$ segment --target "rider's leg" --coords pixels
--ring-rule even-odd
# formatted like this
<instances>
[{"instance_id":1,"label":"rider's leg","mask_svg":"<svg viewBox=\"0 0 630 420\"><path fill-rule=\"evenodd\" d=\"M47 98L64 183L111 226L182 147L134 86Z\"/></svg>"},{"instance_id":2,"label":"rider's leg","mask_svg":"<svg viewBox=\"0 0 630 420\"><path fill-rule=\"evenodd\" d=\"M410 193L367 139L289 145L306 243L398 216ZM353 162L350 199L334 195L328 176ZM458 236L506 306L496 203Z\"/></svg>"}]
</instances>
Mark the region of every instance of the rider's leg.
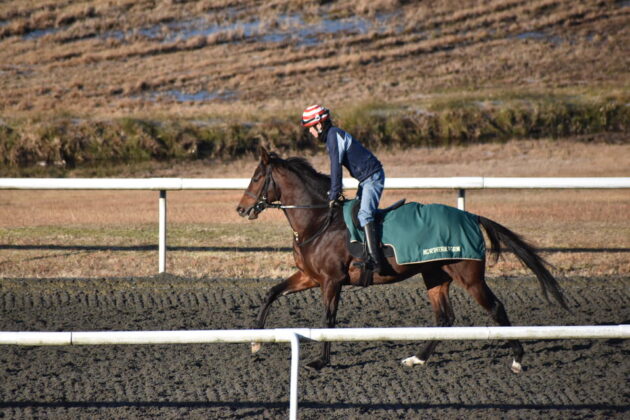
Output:
<instances>
[{"instance_id":1,"label":"rider's leg","mask_svg":"<svg viewBox=\"0 0 630 420\"><path fill-rule=\"evenodd\" d=\"M378 237L376 233L376 228L374 224L374 216L378 208L384 185L384 172L381 170L362 182L360 186L361 192L361 200L360 209L358 213L358 219L365 232L368 251L373 263L375 272L380 272L381 262L381 257Z\"/></svg>"},{"instance_id":2,"label":"rider's leg","mask_svg":"<svg viewBox=\"0 0 630 420\"><path fill-rule=\"evenodd\" d=\"M369 255L372 261L372 270L375 272L380 274L381 270L382 262L380 249L376 233L374 222L370 222L364 226L364 231L366 240L367 248Z\"/></svg>"}]
</instances>

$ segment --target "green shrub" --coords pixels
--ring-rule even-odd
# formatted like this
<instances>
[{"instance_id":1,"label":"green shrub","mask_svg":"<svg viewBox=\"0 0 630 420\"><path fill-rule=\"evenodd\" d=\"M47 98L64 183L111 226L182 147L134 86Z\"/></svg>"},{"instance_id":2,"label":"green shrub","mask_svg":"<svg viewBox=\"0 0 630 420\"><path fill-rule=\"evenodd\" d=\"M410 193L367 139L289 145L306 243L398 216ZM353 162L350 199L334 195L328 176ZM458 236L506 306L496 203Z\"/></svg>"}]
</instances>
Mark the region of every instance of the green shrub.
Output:
<instances>
[{"instance_id":1,"label":"green shrub","mask_svg":"<svg viewBox=\"0 0 630 420\"><path fill-rule=\"evenodd\" d=\"M195 159L230 159L256 152L261 145L289 153L316 147L308 138L308 133L290 118L268 120L252 123L176 120L153 121L135 118L125 118L106 121L94 121L62 115L47 119L43 117L11 121L0 120L0 176L62 175L69 169L77 167L85 168L159 161ZM338 124L370 147L385 148L499 142L515 138L563 137L606 132L629 132L630 108L621 100L585 101L571 97L530 95L499 100L460 99L436 102L422 108L415 106L393 106L376 102L365 103L335 111L333 118Z\"/></svg>"}]
</instances>

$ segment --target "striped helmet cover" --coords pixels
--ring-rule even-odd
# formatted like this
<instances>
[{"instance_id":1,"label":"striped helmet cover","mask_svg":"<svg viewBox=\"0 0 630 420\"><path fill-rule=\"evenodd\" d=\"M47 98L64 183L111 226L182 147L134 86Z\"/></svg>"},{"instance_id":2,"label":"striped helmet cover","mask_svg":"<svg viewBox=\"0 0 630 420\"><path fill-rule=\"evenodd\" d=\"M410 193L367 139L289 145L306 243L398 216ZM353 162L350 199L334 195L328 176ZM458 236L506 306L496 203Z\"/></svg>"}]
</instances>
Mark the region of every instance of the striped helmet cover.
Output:
<instances>
[{"instance_id":1,"label":"striped helmet cover","mask_svg":"<svg viewBox=\"0 0 630 420\"><path fill-rule=\"evenodd\" d=\"M313 126L322 121L324 121L329 118L330 112L327 108L319 105L312 105L305 109L303 113L301 122L303 127L309 127Z\"/></svg>"}]
</instances>

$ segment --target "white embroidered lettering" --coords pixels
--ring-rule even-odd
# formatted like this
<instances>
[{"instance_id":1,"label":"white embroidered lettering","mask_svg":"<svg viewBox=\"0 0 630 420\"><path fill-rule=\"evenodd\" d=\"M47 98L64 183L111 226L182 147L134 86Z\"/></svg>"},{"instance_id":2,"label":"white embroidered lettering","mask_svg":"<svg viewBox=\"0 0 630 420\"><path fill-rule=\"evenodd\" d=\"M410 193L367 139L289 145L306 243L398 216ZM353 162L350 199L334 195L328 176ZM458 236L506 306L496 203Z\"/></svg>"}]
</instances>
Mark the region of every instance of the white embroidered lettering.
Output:
<instances>
[{"instance_id":1,"label":"white embroidered lettering","mask_svg":"<svg viewBox=\"0 0 630 420\"><path fill-rule=\"evenodd\" d=\"M446 252L458 253L461 252L461 246L438 246L440 247L436 247L425 249L423 251L423 255L429 255L437 253Z\"/></svg>"}]
</instances>

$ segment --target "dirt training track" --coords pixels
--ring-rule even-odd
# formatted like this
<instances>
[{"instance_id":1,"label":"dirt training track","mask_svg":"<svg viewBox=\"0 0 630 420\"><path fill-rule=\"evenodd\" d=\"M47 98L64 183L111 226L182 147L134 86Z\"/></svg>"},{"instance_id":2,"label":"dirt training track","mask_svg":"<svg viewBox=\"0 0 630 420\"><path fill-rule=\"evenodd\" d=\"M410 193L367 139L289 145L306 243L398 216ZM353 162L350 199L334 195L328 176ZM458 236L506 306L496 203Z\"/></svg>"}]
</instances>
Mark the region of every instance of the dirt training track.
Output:
<instances>
[{"instance_id":1,"label":"dirt training track","mask_svg":"<svg viewBox=\"0 0 630 420\"><path fill-rule=\"evenodd\" d=\"M316 344L302 344L299 418L581 418L627 418L630 412L630 342L626 340L525 340L524 372L520 375L510 373L510 349L503 341L444 341L426 367L403 368L399 361L418 352L421 342L333 343L332 366L316 373L302 366L320 351ZM286 344L266 344L259 356L252 356L246 344L42 347L1 346L0 353L0 418L287 418L288 400L290 347ZM235 281L199 280L166 276L153 278L103 279L5 279L0 282L0 330L41 331L220 329L250 329L265 291L275 282L269 280ZM489 284L504 303L514 325L586 325L630 323L630 277L562 280L571 314L546 303L533 278L498 278ZM392 286L344 289L339 317L339 327L432 325L432 315L422 282L414 280ZM269 327L320 327L322 311L318 289L281 298L271 310ZM459 289L454 287L451 294L458 325L491 325L486 314Z\"/></svg>"}]
</instances>

